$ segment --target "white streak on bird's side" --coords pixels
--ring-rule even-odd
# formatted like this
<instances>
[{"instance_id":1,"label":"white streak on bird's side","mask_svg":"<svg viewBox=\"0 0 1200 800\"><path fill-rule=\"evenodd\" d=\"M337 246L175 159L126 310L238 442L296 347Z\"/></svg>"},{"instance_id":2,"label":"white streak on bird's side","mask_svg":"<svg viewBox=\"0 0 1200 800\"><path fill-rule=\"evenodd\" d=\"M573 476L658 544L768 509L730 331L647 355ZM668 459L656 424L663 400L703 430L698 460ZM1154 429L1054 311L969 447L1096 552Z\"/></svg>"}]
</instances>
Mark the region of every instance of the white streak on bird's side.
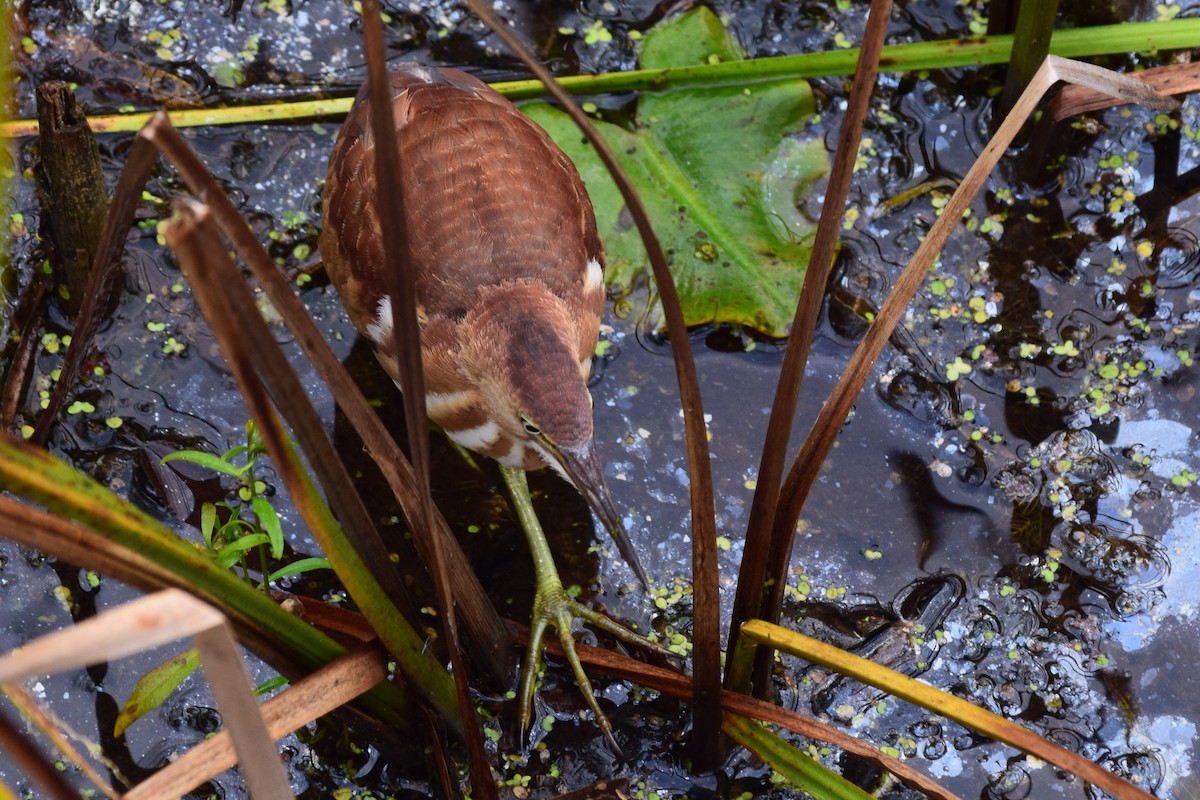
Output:
<instances>
[{"instance_id":1,"label":"white streak on bird's side","mask_svg":"<svg viewBox=\"0 0 1200 800\"><path fill-rule=\"evenodd\" d=\"M489 421L479 426L459 431L446 431L447 435L454 441L463 447L473 451L485 451L497 442L500 436L500 428L495 422Z\"/></svg>"},{"instance_id":2,"label":"white streak on bird's side","mask_svg":"<svg viewBox=\"0 0 1200 800\"><path fill-rule=\"evenodd\" d=\"M476 396L474 392L466 390L448 392L427 392L426 397L426 412L429 417L434 418L465 409L476 401Z\"/></svg>"},{"instance_id":3,"label":"white streak on bird's side","mask_svg":"<svg viewBox=\"0 0 1200 800\"><path fill-rule=\"evenodd\" d=\"M589 292L594 289L603 287L603 271L598 259L592 258L587 263L584 284L584 291Z\"/></svg>"},{"instance_id":4,"label":"white streak on bird's side","mask_svg":"<svg viewBox=\"0 0 1200 800\"><path fill-rule=\"evenodd\" d=\"M379 302L375 321L366 325L366 335L378 346L384 346L390 338L393 330L393 317L390 297L386 295L381 298Z\"/></svg>"}]
</instances>

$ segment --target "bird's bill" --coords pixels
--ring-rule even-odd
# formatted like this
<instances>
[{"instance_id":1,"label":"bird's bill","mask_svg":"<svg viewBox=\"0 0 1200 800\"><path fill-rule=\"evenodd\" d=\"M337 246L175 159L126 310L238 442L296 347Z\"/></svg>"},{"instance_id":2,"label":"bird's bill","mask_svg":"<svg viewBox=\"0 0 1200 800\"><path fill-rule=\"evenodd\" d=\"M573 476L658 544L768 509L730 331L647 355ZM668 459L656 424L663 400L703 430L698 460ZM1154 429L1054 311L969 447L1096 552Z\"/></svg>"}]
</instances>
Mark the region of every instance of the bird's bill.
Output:
<instances>
[{"instance_id":1,"label":"bird's bill","mask_svg":"<svg viewBox=\"0 0 1200 800\"><path fill-rule=\"evenodd\" d=\"M645 588L649 588L648 579L632 546L625 533L620 516L616 511L610 494L605 483L599 459L593 443L589 442L579 449L554 448L552 452L566 474L604 526L613 537L622 556Z\"/></svg>"}]
</instances>

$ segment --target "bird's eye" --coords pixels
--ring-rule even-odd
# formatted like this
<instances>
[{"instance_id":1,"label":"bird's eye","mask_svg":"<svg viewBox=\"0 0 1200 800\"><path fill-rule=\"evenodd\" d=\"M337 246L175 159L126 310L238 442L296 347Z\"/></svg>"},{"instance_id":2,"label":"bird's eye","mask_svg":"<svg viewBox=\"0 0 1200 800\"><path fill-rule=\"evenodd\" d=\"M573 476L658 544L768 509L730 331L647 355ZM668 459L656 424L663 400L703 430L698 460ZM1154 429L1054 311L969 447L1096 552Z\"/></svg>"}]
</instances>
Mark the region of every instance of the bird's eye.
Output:
<instances>
[{"instance_id":1,"label":"bird's eye","mask_svg":"<svg viewBox=\"0 0 1200 800\"><path fill-rule=\"evenodd\" d=\"M526 431L532 435L537 435L541 433L540 428L531 421L528 417L521 415L520 420Z\"/></svg>"}]
</instances>

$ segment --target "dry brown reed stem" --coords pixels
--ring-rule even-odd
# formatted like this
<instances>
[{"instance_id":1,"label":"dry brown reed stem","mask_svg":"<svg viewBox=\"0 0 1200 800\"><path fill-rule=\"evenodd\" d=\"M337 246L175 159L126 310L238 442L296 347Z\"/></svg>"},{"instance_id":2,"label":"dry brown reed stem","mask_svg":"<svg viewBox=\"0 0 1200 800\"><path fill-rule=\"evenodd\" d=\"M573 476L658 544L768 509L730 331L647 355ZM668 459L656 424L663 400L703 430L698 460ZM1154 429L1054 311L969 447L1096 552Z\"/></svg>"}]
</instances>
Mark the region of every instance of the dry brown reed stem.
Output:
<instances>
[{"instance_id":1,"label":"dry brown reed stem","mask_svg":"<svg viewBox=\"0 0 1200 800\"><path fill-rule=\"evenodd\" d=\"M1160 95L1177 95L1200 91L1200 63L1191 62L1157 67L1130 74L1132 78L1144 82ZM1110 94L1083 86L1071 85L1064 87L1049 104L1048 114L1057 122L1085 112L1107 108L1126 101L1115 98Z\"/></svg>"},{"instance_id":2,"label":"dry brown reed stem","mask_svg":"<svg viewBox=\"0 0 1200 800\"><path fill-rule=\"evenodd\" d=\"M322 549L345 586L408 677L408 688L436 711L448 728L461 735L462 720L458 715L449 677L414 627L405 620L385 590L363 563L364 556L343 533L328 507L318 495L305 467L292 447L263 376L269 374L274 364L287 363L225 248L221 246L216 224L206 205L187 197L175 200L175 216L164 228L164 234L189 278L199 306L233 376L280 479L295 504L298 513ZM300 390L275 392L276 403L295 394L306 414L316 415Z\"/></svg>"},{"instance_id":3,"label":"dry brown reed stem","mask_svg":"<svg viewBox=\"0 0 1200 800\"><path fill-rule=\"evenodd\" d=\"M278 739L345 705L387 677L386 654L377 646L359 647L299 681L262 704L261 712L271 736ZM223 730L203 741L126 793L121 800L154 800L158 798L183 796L238 763L228 730Z\"/></svg>"},{"instance_id":4,"label":"dry brown reed stem","mask_svg":"<svg viewBox=\"0 0 1200 800\"><path fill-rule=\"evenodd\" d=\"M1175 107L1175 101L1162 97L1137 80L1090 64L1049 56L957 188L900 277L869 328L819 414L803 446L793 462L783 486L772 538L774 548L767 562L776 567L771 579L771 602L763 618L769 622L777 621L784 590L797 519L825 460L851 408L898 321L925 278L943 246L998 161L1050 87L1064 79L1156 108Z\"/></svg>"},{"instance_id":5,"label":"dry brown reed stem","mask_svg":"<svg viewBox=\"0 0 1200 800\"><path fill-rule=\"evenodd\" d=\"M720 692L720 606L715 517L710 457L699 384L678 294L664 254L635 186L621 167L614 153L573 99L519 39L481 0L467 0L469 6L530 69L592 144L621 193L647 250L671 342L671 349L677 375L687 443L690 486L693 556L693 766L698 772L716 769L719 758L720 705L716 700Z\"/></svg>"},{"instance_id":6,"label":"dry brown reed stem","mask_svg":"<svg viewBox=\"0 0 1200 800\"><path fill-rule=\"evenodd\" d=\"M127 233L132 225L135 212L141 201L141 193L158 155L149 142L143 142L138 138L131 149L111 200L95 258L88 274L88 279L70 343L48 404L39 417L30 441L43 445L50 429L57 419L69 391L75 387L83 361L91 347L96 333L104 319L109 297L118 271Z\"/></svg>"},{"instance_id":7,"label":"dry brown reed stem","mask_svg":"<svg viewBox=\"0 0 1200 800\"><path fill-rule=\"evenodd\" d=\"M228 238L290 330L384 476L407 517L417 515L415 508L420 501L411 465L333 351L288 282L194 152L161 112L143 130L140 136L151 139L184 180L192 194L206 198L208 206L223 234ZM509 682L515 668L506 630L440 512L433 514L433 524L448 556L458 609L470 634L473 653L495 683ZM354 540L355 546L366 554L377 553L382 544ZM388 561L385 549L378 557ZM343 521L347 512L338 509Z\"/></svg>"},{"instance_id":8,"label":"dry brown reed stem","mask_svg":"<svg viewBox=\"0 0 1200 800\"><path fill-rule=\"evenodd\" d=\"M467 749L472 794L485 800L498 798L483 740L482 726L475 708L459 632L447 558L432 523L435 512L430 490L429 434L425 401L424 372L417 314L416 277L410 263L405 263L409 237L405 189L392 103L392 89L387 67L379 0L366 0L362 3L364 47L367 59L372 131L376 142L374 166L378 189L385 287L393 313L395 357L401 381L410 456L416 481L417 501L406 513L414 536L423 540L426 565L433 579L442 629L446 642ZM444 786L447 796L453 794L451 786Z\"/></svg>"},{"instance_id":9,"label":"dry brown reed stem","mask_svg":"<svg viewBox=\"0 0 1200 800\"><path fill-rule=\"evenodd\" d=\"M806 365L834 258L863 128L873 91L891 7L891 0L873 0L848 105L839 134L837 149L799 303L796 309L764 439L731 618L728 651L735 649L742 623L766 613L770 595L767 588L769 556L772 551L771 537L788 446ZM758 697L765 696L770 665L769 653L757 661L752 683ZM751 675L735 675L736 663L729 659L726 669L726 688L746 692Z\"/></svg>"},{"instance_id":10,"label":"dry brown reed stem","mask_svg":"<svg viewBox=\"0 0 1200 800\"><path fill-rule=\"evenodd\" d=\"M235 749L250 794L258 800L291 800L288 777L261 714L229 621L218 610L178 589L167 589L106 611L74 626L41 637L0 660L0 684L14 682L31 676L66 671L131 655L184 638L191 638L200 652L201 662Z\"/></svg>"}]
</instances>

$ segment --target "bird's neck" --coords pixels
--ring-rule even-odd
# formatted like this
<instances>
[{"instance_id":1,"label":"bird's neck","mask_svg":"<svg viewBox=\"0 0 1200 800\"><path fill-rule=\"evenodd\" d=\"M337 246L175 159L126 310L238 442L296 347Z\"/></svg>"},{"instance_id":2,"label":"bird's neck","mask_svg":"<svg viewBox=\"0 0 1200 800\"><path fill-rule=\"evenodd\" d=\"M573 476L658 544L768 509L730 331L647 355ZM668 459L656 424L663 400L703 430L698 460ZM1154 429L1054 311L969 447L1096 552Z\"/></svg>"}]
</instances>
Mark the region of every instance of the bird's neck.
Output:
<instances>
[{"instance_id":1,"label":"bird's neck","mask_svg":"<svg viewBox=\"0 0 1200 800\"><path fill-rule=\"evenodd\" d=\"M568 446L585 443L592 436L591 406L586 385L586 378L591 352L581 353L578 319L560 298L536 282L520 282L493 288L483 296L465 322L479 333L471 341L480 343L476 357L491 360L507 386L497 390L515 392L521 407L536 425L554 434L561 445Z\"/></svg>"}]
</instances>

